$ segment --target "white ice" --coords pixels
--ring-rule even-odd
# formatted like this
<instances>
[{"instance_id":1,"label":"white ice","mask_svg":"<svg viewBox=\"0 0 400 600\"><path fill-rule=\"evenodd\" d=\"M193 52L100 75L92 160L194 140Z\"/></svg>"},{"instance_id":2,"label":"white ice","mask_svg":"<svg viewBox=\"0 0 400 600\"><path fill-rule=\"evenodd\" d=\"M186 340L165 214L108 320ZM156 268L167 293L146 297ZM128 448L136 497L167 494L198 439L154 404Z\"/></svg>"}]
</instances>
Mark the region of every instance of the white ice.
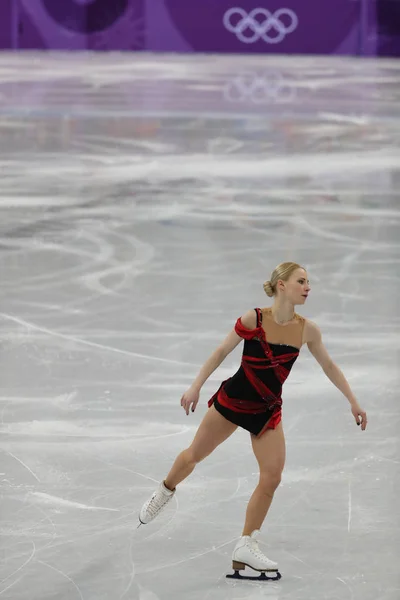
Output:
<instances>
[{"instance_id":1,"label":"white ice","mask_svg":"<svg viewBox=\"0 0 400 600\"><path fill-rule=\"evenodd\" d=\"M0 56L0 325L1 359L0 424L1 535L0 600L310 600L398 600L400 596L399 426L400 158L400 63L388 60L310 57L176 56L116 54L27 54ZM287 442L287 459L283 480L262 531L263 550L281 566L282 581L268 584L227 583L232 549L242 527L246 504L257 482L257 467L246 431L238 431L183 482L173 502L157 521L137 529L139 508L169 469L177 453L190 443L214 390L239 367L240 346L206 382L197 411L187 418L178 402L208 356L231 329L237 317L250 308L269 304L261 285L278 262L296 260L308 268L313 291L301 312L320 326L329 352L344 372L370 419L367 431L357 429L347 403L304 347L284 390L284 426Z\"/></svg>"}]
</instances>

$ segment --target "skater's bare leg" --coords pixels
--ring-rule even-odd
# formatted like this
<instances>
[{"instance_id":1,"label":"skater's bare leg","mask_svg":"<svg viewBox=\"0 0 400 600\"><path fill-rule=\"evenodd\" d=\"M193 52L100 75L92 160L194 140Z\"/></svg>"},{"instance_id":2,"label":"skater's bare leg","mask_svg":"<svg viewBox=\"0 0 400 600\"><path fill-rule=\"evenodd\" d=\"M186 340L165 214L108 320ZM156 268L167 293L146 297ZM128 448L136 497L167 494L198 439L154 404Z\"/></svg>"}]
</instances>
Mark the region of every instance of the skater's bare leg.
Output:
<instances>
[{"instance_id":1,"label":"skater's bare leg","mask_svg":"<svg viewBox=\"0 0 400 600\"><path fill-rule=\"evenodd\" d=\"M197 464L213 452L214 449L224 441L236 430L237 426L226 419L212 405L207 411L198 429L190 447L182 451L177 457L171 469L164 482L165 486L170 490L174 490L176 486L191 474Z\"/></svg>"},{"instance_id":2,"label":"skater's bare leg","mask_svg":"<svg viewBox=\"0 0 400 600\"><path fill-rule=\"evenodd\" d=\"M284 467L286 454L285 447L285 439L281 422L275 430L269 429L259 438L251 436L252 445L254 453L259 465L260 473L259 482L251 497L247 507L245 524L242 535L249 536L255 530L260 529L270 507L275 492L281 480L281 475Z\"/></svg>"}]
</instances>

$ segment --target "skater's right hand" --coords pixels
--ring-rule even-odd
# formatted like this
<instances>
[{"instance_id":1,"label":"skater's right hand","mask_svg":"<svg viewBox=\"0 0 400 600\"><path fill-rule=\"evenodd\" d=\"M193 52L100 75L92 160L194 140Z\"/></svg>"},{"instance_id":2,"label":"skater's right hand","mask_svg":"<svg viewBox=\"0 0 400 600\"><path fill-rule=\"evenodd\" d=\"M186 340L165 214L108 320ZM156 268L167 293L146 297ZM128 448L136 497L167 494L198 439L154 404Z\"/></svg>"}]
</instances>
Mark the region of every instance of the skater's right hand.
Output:
<instances>
[{"instance_id":1,"label":"skater's right hand","mask_svg":"<svg viewBox=\"0 0 400 600\"><path fill-rule=\"evenodd\" d=\"M183 395L181 399L181 405L185 410L187 415L189 414L190 406L192 406L191 411L194 412L198 403L200 394L200 390L193 388L189 388Z\"/></svg>"}]
</instances>

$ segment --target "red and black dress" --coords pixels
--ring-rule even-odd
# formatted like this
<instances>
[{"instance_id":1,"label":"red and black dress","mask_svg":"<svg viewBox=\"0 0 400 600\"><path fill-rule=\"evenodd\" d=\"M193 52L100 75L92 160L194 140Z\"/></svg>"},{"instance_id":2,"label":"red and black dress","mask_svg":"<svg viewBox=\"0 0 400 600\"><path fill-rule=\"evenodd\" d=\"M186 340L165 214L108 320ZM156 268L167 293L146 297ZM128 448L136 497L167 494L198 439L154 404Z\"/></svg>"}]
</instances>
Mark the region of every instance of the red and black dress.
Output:
<instances>
[{"instance_id":1,"label":"red and black dress","mask_svg":"<svg viewBox=\"0 0 400 600\"><path fill-rule=\"evenodd\" d=\"M238 318L235 327L236 334L245 339L241 365L237 372L230 378L222 383L219 389L208 402L209 408L213 403L217 411L230 421L247 430L256 436L260 436L269 428L275 429L281 420L282 394L282 386L299 354L302 341L302 336L305 319L296 313L291 324L283 326L276 324L272 317L272 309L262 309L256 308L257 320L257 325L255 329L247 329ZM271 339L281 339L286 343L271 343L266 340L271 332ZM287 340L295 345L287 344Z\"/></svg>"}]
</instances>

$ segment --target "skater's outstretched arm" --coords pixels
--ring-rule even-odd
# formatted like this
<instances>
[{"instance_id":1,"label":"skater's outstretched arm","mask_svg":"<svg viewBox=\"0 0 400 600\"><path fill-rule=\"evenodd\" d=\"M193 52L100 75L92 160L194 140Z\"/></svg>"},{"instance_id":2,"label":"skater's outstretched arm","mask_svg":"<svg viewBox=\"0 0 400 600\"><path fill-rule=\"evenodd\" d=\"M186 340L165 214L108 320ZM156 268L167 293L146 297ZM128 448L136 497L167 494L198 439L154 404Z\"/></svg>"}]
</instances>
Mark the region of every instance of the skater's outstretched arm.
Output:
<instances>
[{"instance_id":1,"label":"skater's outstretched arm","mask_svg":"<svg viewBox=\"0 0 400 600\"><path fill-rule=\"evenodd\" d=\"M181 399L181 405L185 410L187 415L189 414L190 406L193 413L198 403L201 388L210 376L222 363L225 359L238 345L243 339L232 329L228 335L210 356L204 364L196 378L188 390L183 395ZM251 329L255 328L257 323L256 313L253 309L244 314L241 318L242 323L246 328Z\"/></svg>"},{"instance_id":2,"label":"skater's outstretched arm","mask_svg":"<svg viewBox=\"0 0 400 600\"><path fill-rule=\"evenodd\" d=\"M360 425L362 430L366 430L367 420L366 412L361 408L344 375L338 366L334 363L322 341L322 336L319 327L311 321L307 320L305 334L308 347L312 354L321 366L324 372L332 382L343 394L348 400L351 406L351 410L357 424Z\"/></svg>"}]
</instances>

